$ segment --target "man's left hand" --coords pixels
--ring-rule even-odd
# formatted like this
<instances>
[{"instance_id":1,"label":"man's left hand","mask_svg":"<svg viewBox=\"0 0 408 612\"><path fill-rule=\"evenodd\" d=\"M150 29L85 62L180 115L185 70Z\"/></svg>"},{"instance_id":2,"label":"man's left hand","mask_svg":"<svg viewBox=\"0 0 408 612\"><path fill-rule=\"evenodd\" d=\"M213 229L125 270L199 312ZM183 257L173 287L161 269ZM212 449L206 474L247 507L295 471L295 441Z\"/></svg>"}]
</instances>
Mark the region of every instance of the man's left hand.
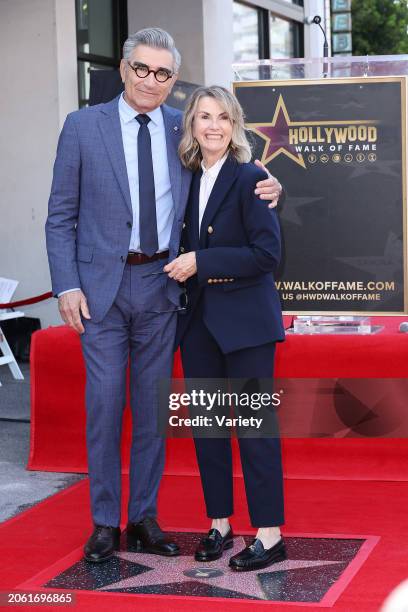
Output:
<instances>
[{"instance_id":1,"label":"man's left hand","mask_svg":"<svg viewBox=\"0 0 408 612\"><path fill-rule=\"evenodd\" d=\"M195 252L189 252L179 256L171 262L164 266L164 271L167 272L169 277L179 282L183 282L193 275L197 272L196 260L196 256Z\"/></svg>"},{"instance_id":2,"label":"man's left hand","mask_svg":"<svg viewBox=\"0 0 408 612\"><path fill-rule=\"evenodd\" d=\"M256 186L255 194L259 195L260 199L266 200L270 200L268 207L273 209L277 204L282 191L282 186L276 178L272 176L263 164L258 160L254 160L256 165L267 173L269 178L258 182Z\"/></svg>"}]
</instances>

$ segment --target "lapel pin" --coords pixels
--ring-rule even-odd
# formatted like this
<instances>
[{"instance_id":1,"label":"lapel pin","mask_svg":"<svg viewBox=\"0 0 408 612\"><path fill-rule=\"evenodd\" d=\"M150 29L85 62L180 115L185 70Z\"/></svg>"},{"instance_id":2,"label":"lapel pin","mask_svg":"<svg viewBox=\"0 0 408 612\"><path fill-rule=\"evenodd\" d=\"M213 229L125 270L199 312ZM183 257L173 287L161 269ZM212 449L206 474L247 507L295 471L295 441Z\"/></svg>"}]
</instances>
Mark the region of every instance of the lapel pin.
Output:
<instances>
[{"instance_id":1,"label":"lapel pin","mask_svg":"<svg viewBox=\"0 0 408 612\"><path fill-rule=\"evenodd\" d=\"M174 126L174 128L173 128L175 132L177 132L179 128L177 127L179 126Z\"/></svg>"}]
</instances>

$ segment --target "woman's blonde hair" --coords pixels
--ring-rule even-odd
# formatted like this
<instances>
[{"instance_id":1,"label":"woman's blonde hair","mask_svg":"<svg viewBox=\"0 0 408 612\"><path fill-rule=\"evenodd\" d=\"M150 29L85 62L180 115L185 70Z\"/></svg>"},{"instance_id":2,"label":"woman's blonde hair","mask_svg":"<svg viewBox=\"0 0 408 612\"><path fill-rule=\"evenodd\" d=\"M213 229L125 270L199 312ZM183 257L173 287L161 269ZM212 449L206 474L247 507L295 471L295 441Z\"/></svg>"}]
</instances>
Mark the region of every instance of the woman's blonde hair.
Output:
<instances>
[{"instance_id":1,"label":"woman's blonde hair","mask_svg":"<svg viewBox=\"0 0 408 612\"><path fill-rule=\"evenodd\" d=\"M236 160L241 163L250 161L251 157L251 149L245 131L243 110L235 96L222 86L212 86L210 87L200 87L194 91L187 103L183 118L183 134L179 146L179 154L182 164L187 168L194 171L200 168L202 157L201 151L197 141L193 135L193 128L194 118L199 101L205 97L211 97L218 101L227 114L233 127L231 140L229 146L229 150Z\"/></svg>"}]
</instances>

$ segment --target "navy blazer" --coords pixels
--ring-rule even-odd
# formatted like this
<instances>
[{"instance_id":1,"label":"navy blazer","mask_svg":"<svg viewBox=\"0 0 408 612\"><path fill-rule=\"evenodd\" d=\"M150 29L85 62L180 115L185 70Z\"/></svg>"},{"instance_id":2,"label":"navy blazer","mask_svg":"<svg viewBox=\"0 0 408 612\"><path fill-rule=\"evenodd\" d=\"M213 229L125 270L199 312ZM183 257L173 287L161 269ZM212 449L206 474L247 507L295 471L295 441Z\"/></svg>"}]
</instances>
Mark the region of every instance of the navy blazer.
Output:
<instances>
[{"instance_id":1,"label":"navy blazer","mask_svg":"<svg viewBox=\"0 0 408 612\"><path fill-rule=\"evenodd\" d=\"M281 244L278 217L275 209L268 208L268 203L254 194L257 181L265 179L265 173L252 163L240 164L230 155L221 169L209 198L203 217L199 234L199 197L201 170L195 173L190 190L181 242L181 252L196 251L197 273L186 282L188 301L187 313L179 315L176 344L180 343L190 321L191 315L199 298L203 299L204 322L223 352L227 353L249 347L277 341L283 341L285 336L279 296L273 279L280 260Z\"/></svg>"}]
</instances>

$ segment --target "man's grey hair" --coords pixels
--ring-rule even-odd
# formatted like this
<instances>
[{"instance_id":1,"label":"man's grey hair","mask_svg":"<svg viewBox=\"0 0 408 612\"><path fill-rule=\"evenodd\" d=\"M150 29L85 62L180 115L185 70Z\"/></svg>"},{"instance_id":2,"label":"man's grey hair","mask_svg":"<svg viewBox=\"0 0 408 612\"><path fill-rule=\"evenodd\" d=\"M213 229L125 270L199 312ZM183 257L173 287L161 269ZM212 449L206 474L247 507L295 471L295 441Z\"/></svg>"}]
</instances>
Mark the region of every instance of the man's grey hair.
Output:
<instances>
[{"instance_id":1,"label":"man's grey hair","mask_svg":"<svg viewBox=\"0 0 408 612\"><path fill-rule=\"evenodd\" d=\"M123 59L129 59L133 50L139 45L144 45L155 48L168 50L172 53L174 61L174 72L178 72L181 62L181 56L175 45L174 41L171 35L160 28L145 28L129 36L123 46Z\"/></svg>"}]
</instances>

